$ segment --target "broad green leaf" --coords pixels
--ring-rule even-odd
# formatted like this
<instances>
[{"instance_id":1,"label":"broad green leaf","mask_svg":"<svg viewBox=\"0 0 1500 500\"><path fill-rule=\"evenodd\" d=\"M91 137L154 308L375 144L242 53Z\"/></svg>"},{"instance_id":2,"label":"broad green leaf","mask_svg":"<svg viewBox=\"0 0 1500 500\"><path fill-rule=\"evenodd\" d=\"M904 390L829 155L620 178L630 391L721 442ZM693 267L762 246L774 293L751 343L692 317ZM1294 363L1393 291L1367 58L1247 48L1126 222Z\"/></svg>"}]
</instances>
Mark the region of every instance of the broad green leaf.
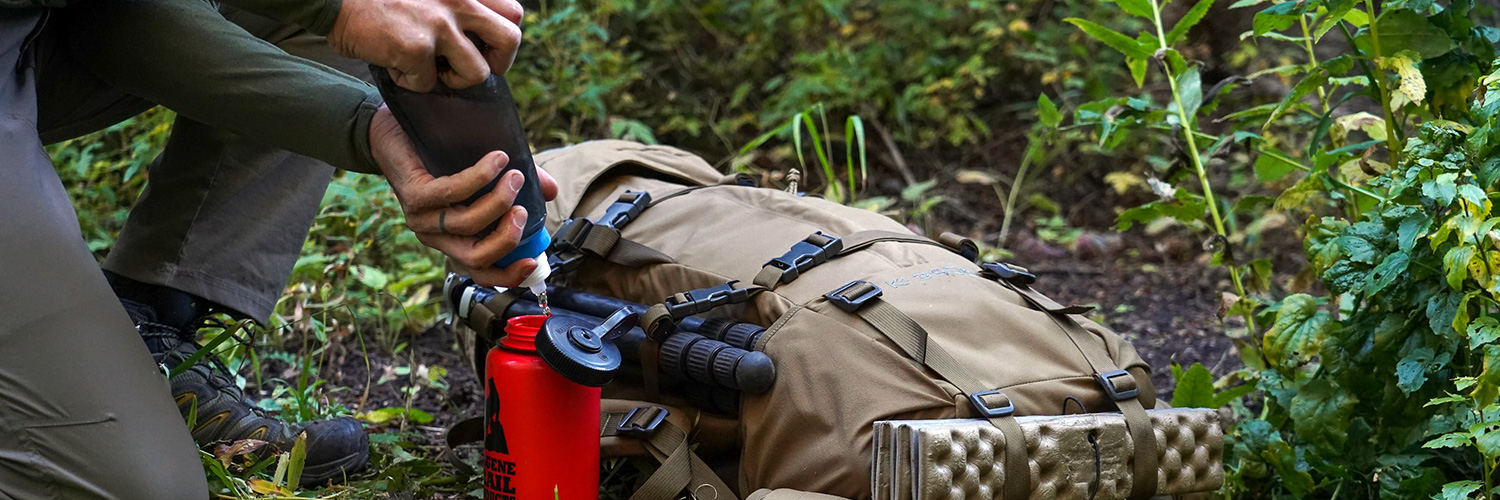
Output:
<instances>
[{"instance_id":1,"label":"broad green leaf","mask_svg":"<svg viewBox=\"0 0 1500 500\"><path fill-rule=\"evenodd\" d=\"M1269 183L1280 179L1291 172L1297 170L1301 165L1287 160L1284 155L1276 154L1268 154L1268 152L1263 152L1257 156L1254 166L1255 174L1258 181L1264 183Z\"/></svg>"},{"instance_id":2,"label":"broad green leaf","mask_svg":"<svg viewBox=\"0 0 1500 500\"><path fill-rule=\"evenodd\" d=\"M1484 405L1493 404L1500 395L1500 345L1484 345L1483 352L1483 369L1480 375L1475 378L1475 383L1470 395ZM1499 436L1500 433L1490 433Z\"/></svg>"},{"instance_id":3,"label":"broad green leaf","mask_svg":"<svg viewBox=\"0 0 1500 500\"><path fill-rule=\"evenodd\" d=\"M1377 257L1378 259L1378 251L1372 242L1363 238L1352 235L1344 235L1339 237L1336 241L1346 257L1356 262L1370 264L1374 264Z\"/></svg>"},{"instance_id":4,"label":"broad green leaf","mask_svg":"<svg viewBox=\"0 0 1500 500\"><path fill-rule=\"evenodd\" d=\"M1298 460L1296 451L1287 442L1277 440L1271 442L1260 452L1261 456L1274 471L1282 486L1286 487L1294 498L1304 498L1314 488L1315 483L1304 462Z\"/></svg>"},{"instance_id":5,"label":"broad green leaf","mask_svg":"<svg viewBox=\"0 0 1500 500\"><path fill-rule=\"evenodd\" d=\"M1366 294L1374 295L1396 281L1400 277L1404 275L1410 261L1409 253L1404 252L1395 252L1387 255L1371 272L1368 276L1364 290Z\"/></svg>"},{"instance_id":6,"label":"broad green leaf","mask_svg":"<svg viewBox=\"0 0 1500 500\"><path fill-rule=\"evenodd\" d=\"M1473 300L1481 294L1483 290L1475 290L1465 294L1463 299L1458 300L1458 306L1454 310L1454 323L1448 324L1455 329L1442 333L1463 332L1469 328L1469 300Z\"/></svg>"},{"instance_id":7,"label":"broad green leaf","mask_svg":"<svg viewBox=\"0 0 1500 500\"><path fill-rule=\"evenodd\" d=\"M1488 457L1493 457L1500 456L1500 428L1496 428L1500 422L1484 422L1471 427L1473 433L1475 438L1475 448L1482 454ZM1481 427L1482 429L1474 430Z\"/></svg>"},{"instance_id":8,"label":"broad green leaf","mask_svg":"<svg viewBox=\"0 0 1500 500\"><path fill-rule=\"evenodd\" d=\"M1470 261L1476 257L1476 248L1469 245L1460 245L1452 248L1444 255L1443 264L1446 280L1451 289L1456 291L1461 289L1464 280L1468 275L1468 268Z\"/></svg>"},{"instance_id":9,"label":"broad green leaf","mask_svg":"<svg viewBox=\"0 0 1500 500\"><path fill-rule=\"evenodd\" d=\"M1448 483L1444 485L1442 491L1433 498L1439 500L1462 500L1470 498L1477 491L1483 487L1483 482L1475 480L1462 480Z\"/></svg>"},{"instance_id":10,"label":"broad green leaf","mask_svg":"<svg viewBox=\"0 0 1500 500\"><path fill-rule=\"evenodd\" d=\"M1294 294L1284 299L1273 323L1263 340L1264 353L1273 365L1291 366L1296 362L1305 361L1317 352L1329 325L1330 316L1327 311L1320 310L1316 298L1306 294Z\"/></svg>"},{"instance_id":11,"label":"broad green leaf","mask_svg":"<svg viewBox=\"0 0 1500 500\"><path fill-rule=\"evenodd\" d=\"M1171 403L1173 407L1186 408L1213 408L1214 391L1212 375L1201 363L1195 363L1185 371L1174 366L1173 370L1176 383Z\"/></svg>"},{"instance_id":12,"label":"broad green leaf","mask_svg":"<svg viewBox=\"0 0 1500 500\"><path fill-rule=\"evenodd\" d=\"M1202 219L1207 208L1206 203L1201 196L1197 196L1182 189L1178 189L1174 198L1170 200L1161 200L1150 202L1144 205L1124 211L1117 218L1115 229L1119 231L1126 231L1136 223L1148 224L1161 217L1171 217L1185 223L1190 223Z\"/></svg>"},{"instance_id":13,"label":"broad green leaf","mask_svg":"<svg viewBox=\"0 0 1500 500\"><path fill-rule=\"evenodd\" d=\"M1145 61L1152 57L1154 49L1120 33L1090 21L1078 18L1066 18L1065 21L1075 25L1091 37L1122 53L1128 58Z\"/></svg>"},{"instance_id":14,"label":"broad green leaf","mask_svg":"<svg viewBox=\"0 0 1500 500\"><path fill-rule=\"evenodd\" d=\"M1486 213L1490 203L1486 194L1479 186L1472 184L1464 184L1458 187L1458 195L1473 206L1485 208Z\"/></svg>"},{"instance_id":15,"label":"broad green leaf","mask_svg":"<svg viewBox=\"0 0 1500 500\"><path fill-rule=\"evenodd\" d=\"M1418 213L1403 218L1398 228L1398 247L1403 252L1410 252L1414 247L1416 239L1424 235L1432 223L1429 216L1423 213Z\"/></svg>"},{"instance_id":16,"label":"broad green leaf","mask_svg":"<svg viewBox=\"0 0 1500 500\"><path fill-rule=\"evenodd\" d=\"M1253 32L1255 36L1261 36L1274 31L1279 31L1291 27L1303 13L1307 3L1299 1L1287 1L1275 4L1255 14L1252 23Z\"/></svg>"},{"instance_id":17,"label":"broad green leaf","mask_svg":"<svg viewBox=\"0 0 1500 500\"><path fill-rule=\"evenodd\" d=\"M1415 350L1399 361L1396 366L1397 387L1405 393L1409 394L1421 388L1425 383L1427 379L1426 375L1428 363L1432 360L1434 354L1431 349L1421 348Z\"/></svg>"},{"instance_id":18,"label":"broad green leaf","mask_svg":"<svg viewBox=\"0 0 1500 500\"><path fill-rule=\"evenodd\" d=\"M1423 444L1423 448L1431 448L1435 449L1442 448L1456 448L1467 447L1473 443L1472 435L1467 432L1454 432L1437 437Z\"/></svg>"},{"instance_id":19,"label":"broad green leaf","mask_svg":"<svg viewBox=\"0 0 1500 500\"><path fill-rule=\"evenodd\" d=\"M1356 9L1352 9L1344 15L1343 20L1356 28L1362 28L1368 25L1370 21L1369 14L1361 10Z\"/></svg>"},{"instance_id":20,"label":"broad green leaf","mask_svg":"<svg viewBox=\"0 0 1500 500\"><path fill-rule=\"evenodd\" d=\"M379 290L384 290L390 279L387 274L376 267L365 265L354 266L353 273L358 281L362 284L372 289Z\"/></svg>"},{"instance_id":21,"label":"broad green leaf","mask_svg":"<svg viewBox=\"0 0 1500 500\"><path fill-rule=\"evenodd\" d=\"M1402 50L1410 50L1415 52L1423 59L1435 58L1453 50L1454 44L1445 31L1431 23L1425 16L1406 9L1392 9L1381 13L1376 22L1376 30L1379 34L1381 48L1385 56ZM1374 55L1367 39L1360 48L1369 54ZM1355 45L1361 45L1357 39Z\"/></svg>"},{"instance_id":22,"label":"broad green leaf","mask_svg":"<svg viewBox=\"0 0 1500 500\"><path fill-rule=\"evenodd\" d=\"M1203 101L1203 92L1200 74L1196 67L1191 67L1176 77L1177 87L1185 116L1191 121L1195 121L1197 112Z\"/></svg>"},{"instance_id":23,"label":"broad green leaf","mask_svg":"<svg viewBox=\"0 0 1500 500\"><path fill-rule=\"evenodd\" d=\"M1327 12L1321 16L1317 25L1314 29L1314 42L1320 41L1323 36L1338 25L1339 22L1343 20L1356 4L1356 0L1329 0L1326 4Z\"/></svg>"},{"instance_id":24,"label":"broad green leaf","mask_svg":"<svg viewBox=\"0 0 1500 500\"><path fill-rule=\"evenodd\" d=\"M1138 88L1143 86L1147 71L1149 67L1149 59L1145 58L1135 58L1127 56L1127 66ZM1103 135L1108 136L1108 134Z\"/></svg>"},{"instance_id":25,"label":"broad green leaf","mask_svg":"<svg viewBox=\"0 0 1500 500\"><path fill-rule=\"evenodd\" d=\"M1427 302L1426 313L1429 328L1436 334L1445 336L1458 333L1456 329L1452 326L1458 314L1458 308L1465 300L1466 294L1454 292L1435 293Z\"/></svg>"},{"instance_id":26,"label":"broad green leaf","mask_svg":"<svg viewBox=\"0 0 1500 500\"><path fill-rule=\"evenodd\" d=\"M1197 0L1193 7L1178 21L1166 35L1165 43L1169 46L1173 46L1185 39L1191 28L1200 22L1213 4L1213 0Z\"/></svg>"},{"instance_id":27,"label":"broad green leaf","mask_svg":"<svg viewBox=\"0 0 1500 500\"><path fill-rule=\"evenodd\" d=\"M1293 428L1299 437L1311 443L1321 452L1333 455L1340 453L1347 438L1347 432L1354 407L1358 401L1351 391L1342 389L1327 379L1317 378L1309 381L1301 386L1293 398L1289 411L1293 424Z\"/></svg>"},{"instance_id":28,"label":"broad green leaf","mask_svg":"<svg viewBox=\"0 0 1500 500\"><path fill-rule=\"evenodd\" d=\"M1252 384L1246 384L1227 389L1215 395L1213 403L1211 407L1216 408L1223 407L1240 398L1256 391L1258 389Z\"/></svg>"},{"instance_id":29,"label":"broad green leaf","mask_svg":"<svg viewBox=\"0 0 1500 500\"><path fill-rule=\"evenodd\" d=\"M1468 344L1471 350L1479 350L1481 346L1491 343L1500 338L1500 321L1493 316L1481 316L1470 323L1466 330L1466 335L1468 338Z\"/></svg>"},{"instance_id":30,"label":"broad green leaf","mask_svg":"<svg viewBox=\"0 0 1500 500\"><path fill-rule=\"evenodd\" d=\"M1105 0L1105 1L1114 3L1126 12L1132 15L1146 19L1154 19L1155 15L1151 3L1152 0Z\"/></svg>"},{"instance_id":31,"label":"broad green leaf","mask_svg":"<svg viewBox=\"0 0 1500 500\"><path fill-rule=\"evenodd\" d=\"M1043 94L1039 96L1037 103L1039 118L1042 124L1050 128L1055 128L1062 122L1062 115L1051 99L1047 95Z\"/></svg>"},{"instance_id":32,"label":"broad green leaf","mask_svg":"<svg viewBox=\"0 0 1500 500\"><path fill-rule=\"evenodd\" d=\"M1422 184L1422 194L1433 199L1440 205L1445 206L1450 205L1457 194L1457 187L1456 185L1457 173L1444 173L1437 176L1435 179L1427 181Z\"/></svg>"}]
</instances>

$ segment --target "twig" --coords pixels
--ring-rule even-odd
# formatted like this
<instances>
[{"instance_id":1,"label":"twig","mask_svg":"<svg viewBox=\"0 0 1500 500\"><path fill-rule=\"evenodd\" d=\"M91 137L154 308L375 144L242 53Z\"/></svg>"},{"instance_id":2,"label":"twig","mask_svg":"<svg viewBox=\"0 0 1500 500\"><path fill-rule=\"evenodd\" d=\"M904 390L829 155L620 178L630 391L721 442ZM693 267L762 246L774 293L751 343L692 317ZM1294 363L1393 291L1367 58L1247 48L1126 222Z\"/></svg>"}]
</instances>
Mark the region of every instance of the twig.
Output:
<instances>
[{"instance_id":1,"label":"twig","mask_svg":"<svg viewBox=\"0 0 1500 500\"><path fill-rule=\"evenodd\" d=\"M880 136L888 151L892 158L894 165L907 185L916 185L917 181L889 131L879 119L872 113L870 121Z\"/></svg>"}]
</instances>

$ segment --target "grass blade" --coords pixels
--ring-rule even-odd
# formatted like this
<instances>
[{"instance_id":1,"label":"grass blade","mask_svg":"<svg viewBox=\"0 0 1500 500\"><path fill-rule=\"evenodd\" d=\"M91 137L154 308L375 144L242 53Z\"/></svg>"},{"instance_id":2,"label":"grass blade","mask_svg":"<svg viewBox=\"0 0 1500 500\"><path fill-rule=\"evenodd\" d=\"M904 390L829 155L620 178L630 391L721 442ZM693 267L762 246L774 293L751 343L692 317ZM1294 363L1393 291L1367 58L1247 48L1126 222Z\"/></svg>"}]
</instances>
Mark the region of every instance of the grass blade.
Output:
<instances>
[{"instance_id":1,"label":"grass blade","mask_svg":"<svg viewBox=\"0 0 1500 500\"><path fill-rule=\"evenodd\" d=\"M290 487L295 489L300 485L300 481L304 466L306 457L306 436L305 432L299 435L289 455L287 467L287 483Z\"/></svg>"}]
</instances>

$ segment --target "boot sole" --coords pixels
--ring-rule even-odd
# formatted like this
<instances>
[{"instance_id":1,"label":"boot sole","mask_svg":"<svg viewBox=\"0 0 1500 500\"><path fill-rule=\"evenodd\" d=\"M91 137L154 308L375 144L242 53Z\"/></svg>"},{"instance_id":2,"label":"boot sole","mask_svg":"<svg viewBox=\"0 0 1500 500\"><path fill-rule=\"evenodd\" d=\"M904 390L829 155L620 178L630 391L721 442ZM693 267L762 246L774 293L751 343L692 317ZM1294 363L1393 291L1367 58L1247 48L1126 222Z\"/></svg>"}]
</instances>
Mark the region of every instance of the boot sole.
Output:
<instances>
[{"instance_id":1,"label":"boot sole","mask_svg":"<svg viewBox=\"0 0 1500 500\"><path fill-rule=\"evenodd\" d=\"M349 477L364 470L369 461L369 452L353 454L328 462L304 468L303 474L300 481L300 487L309 488L326 485L330 480L335 484L341 483Z\"/></svg>"}]
</instances>

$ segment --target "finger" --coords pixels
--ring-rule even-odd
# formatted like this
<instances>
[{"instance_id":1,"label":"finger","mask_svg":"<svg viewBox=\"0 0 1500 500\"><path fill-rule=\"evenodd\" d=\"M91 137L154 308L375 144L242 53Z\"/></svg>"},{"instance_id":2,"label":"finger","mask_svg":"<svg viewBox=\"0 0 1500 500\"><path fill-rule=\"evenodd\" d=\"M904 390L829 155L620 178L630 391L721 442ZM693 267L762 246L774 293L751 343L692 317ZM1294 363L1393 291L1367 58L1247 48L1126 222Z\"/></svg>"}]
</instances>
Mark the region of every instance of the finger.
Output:
<instances>
[{"instance_id":1,"label":"finger","mask_svg":"<svg viewBox=\"0 0 1500 500\"><path fill-rule=\"evenodd\" d=\"M442 252L463 266L472 269L488 267L500 260L518 245L526 219L526 212L524 207L511 207L510 212L494 232L481 239L468 236L434 233L416 233L419 240L424 244Z\"/></svg>"},{"instance_id":2,"label":"finger","mask_svg":"<svg viewBox=\"0 0 1500 500\"><path fill-rule=\"evenodd\" d=\"M457 205L423 213L416 217L408 219L408 225L414 232L433 232L464 236L475 235L506 215L513 204L524 178L518 171L511 171L504 174L494 190L467 206Z\"/></svg>"},{"instance_id":3,"label":"finger","mask_svg":"<svg viewBox=\"0 0 1500 500\"><path fill-rule=\"evenodd\" d=\"M520 29L516 23L487 10L480 10L461 20L463 29L476 35L488 46L483 55L492 73L499 75L505 73L512 64L522 36Z\"/></svg>"},{"instance_id":4,"label":"finger","mask_svg":"<svg viewBox=\"0 0 1500 500\"><path fill-rule=\"evenodd\" d=\"M467 200L497 177L509 160L502 151L494 151L480 159L478 163L455 174L441 177L430 177L424 180L414 180L413 192L409 198L408 212L420 212L442 208Z\"/></svg>"},{"instance_id":5,"label":"finger","mask_svg":"<svg viewBox=\"0 0 1500 500\"><path fill-rule=\"evenodd\" d=\"M542 191L545 200L550 201L557 196L559 187L557 181L544 169L537 167L536 172Z\"/></svg>"},{"instance_id":6,"label":"finger","mask_svg":"<svg viewBox=\"0 0 1500 500\"><path fill-rule=\"evenodd\" d=\"M524 10L522 6L518 1L512 0L478 0L480 4L503 17L518 26L521 24L524 16Z\"/></svg>"},{"instance_id":7,"label":"finger","mask_svg":"<svg viewBox=\"0 0 1500 500\"><path fill-rule=\"evenodd\" d=\"M482 286L492 286L513 287L517 286L537 268L538 264L537 259L527 258L516 261L504 269L492 267L487 267L480 269L467 270L469 276Z\"/></svg>"},{"instance_id":8,"label":"finger","mask_svg":"<svg viewBox=\"0 0 1500 500\"><path fill-rule=\"evenodd\" d=\"M436 55L429 45L425 50L418 50L404 54L401 60L388 69L394 82L399 86L417 92L429 92L434 88L436 81Z\"/></svg>"},{"instance_id":9,"label":"finger","mask_svg":"<svg viewBox=\"0 0 1500 500\"><path fill-rule=\"evenodd\" d=\"M458 89L470 87L483 81L490 75L490 67L478 48L463 34L455 31L441 38L438 42L438 54L448 61L450 70L441 72L436 76L449 88Z\"/></svg>"}]
</instances>

